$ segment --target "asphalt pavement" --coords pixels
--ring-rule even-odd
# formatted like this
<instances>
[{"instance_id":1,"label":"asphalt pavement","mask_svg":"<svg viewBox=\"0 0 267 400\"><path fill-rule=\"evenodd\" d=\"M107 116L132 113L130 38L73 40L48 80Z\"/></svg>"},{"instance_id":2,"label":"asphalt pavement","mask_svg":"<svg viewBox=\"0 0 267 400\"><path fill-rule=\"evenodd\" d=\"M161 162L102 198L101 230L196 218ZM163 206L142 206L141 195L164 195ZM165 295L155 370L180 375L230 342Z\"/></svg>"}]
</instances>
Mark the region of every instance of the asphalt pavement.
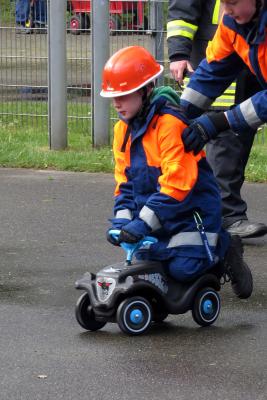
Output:
<instances>
[{"instance_id":1,"label":"asphalt pavement","mask_svg":"<svg viewBox=\"0 0 267 400\"><path fill-rule=\"evenodd\" d=\"M249 300L240 300L235 297L229 284L224 286L221 291L222 309L216 324L208 328L201 328L196 325L189 312L183 315L169 316L164 324L156 325L144 336L130 337L122 333L116 324L107 324L102 330L95 332L86 332L77 324L74 314L75 303L81 293L75 289L74 283L86 271L96 272L102 267L123 259L123 252L105 242L105 233L112 208L114 183L112 175L14 169L0 169L0 263L1 267L0 288L0 400L121 400L137 400L141 399L158 400L265 400L267 391L267 315L266 311L267 257L267 237L245 241L245 257L252 270L254 279L254 293ZM267 184L245 184L243 195L249 204L249 218L267 223Z\"/></svg>"}]
</instances>

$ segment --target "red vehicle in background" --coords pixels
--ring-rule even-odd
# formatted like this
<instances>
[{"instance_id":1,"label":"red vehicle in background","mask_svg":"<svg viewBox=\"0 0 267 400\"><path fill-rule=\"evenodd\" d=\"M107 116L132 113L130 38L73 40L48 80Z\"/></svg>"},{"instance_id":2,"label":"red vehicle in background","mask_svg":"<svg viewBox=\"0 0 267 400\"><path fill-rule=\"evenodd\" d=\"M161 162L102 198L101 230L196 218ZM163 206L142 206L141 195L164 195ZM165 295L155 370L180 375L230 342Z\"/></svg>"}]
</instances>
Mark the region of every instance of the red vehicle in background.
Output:
<instances>
[{"instance_id":1,"label":"red vehicle in background","mask_svg":"<svg viewBox=\"0 0 267 400\"><path fill-rule=\"evenodd\" d=\"M145 3L149 0L135 0L131 1L125 0L120 1L114 0L110 0L110 13L109 26L112 33L121 29L128 29L135 30L147 28L147 18L144 14ZM78 34L90 28L90 24L91 0L70 0L69 9L71 13L69 24L70 33Z\"/></svg>"}]
</instances>

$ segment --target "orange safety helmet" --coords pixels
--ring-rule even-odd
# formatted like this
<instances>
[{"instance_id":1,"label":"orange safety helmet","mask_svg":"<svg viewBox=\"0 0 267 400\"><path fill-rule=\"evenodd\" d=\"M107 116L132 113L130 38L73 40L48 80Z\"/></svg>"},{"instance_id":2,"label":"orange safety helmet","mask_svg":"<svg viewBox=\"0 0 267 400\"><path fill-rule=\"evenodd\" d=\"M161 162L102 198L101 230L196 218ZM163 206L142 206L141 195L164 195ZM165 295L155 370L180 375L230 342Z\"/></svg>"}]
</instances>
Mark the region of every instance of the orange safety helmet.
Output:
<instances>
[{"instance_id":1,"label":"orange safety helmet","mask_svg":"<svg viewBox=\"0 0 267 400\"><path fill-rule=\"evenodd\" d=\"M118 51L112 56L110 58L104 66L102 80L102 89L100 93L102 97L112 98L126 95L132 93L145 86L150 82L156 79L163 71L163 66L157 63L153 56L144 48L139 46L129 46Z\"/></svg>"}]
</instances>

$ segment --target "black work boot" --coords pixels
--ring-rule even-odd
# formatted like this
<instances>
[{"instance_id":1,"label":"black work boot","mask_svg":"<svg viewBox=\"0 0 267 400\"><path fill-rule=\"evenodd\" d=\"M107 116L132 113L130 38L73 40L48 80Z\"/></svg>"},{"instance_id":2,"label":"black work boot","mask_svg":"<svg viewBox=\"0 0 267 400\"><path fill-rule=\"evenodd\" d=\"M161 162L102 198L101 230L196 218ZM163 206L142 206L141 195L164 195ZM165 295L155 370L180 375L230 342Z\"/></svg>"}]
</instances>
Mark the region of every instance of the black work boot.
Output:
<instances>
[{"instance_id":1,"label":"black work boot","mask_svg":"<svg viewBox=\"0 0 267 400\"><path fill-rule=\"evenodd\" d=\"M238 298L245 299L251 296L253 289L253 280L251 272L248 266L243 259L243 247L241 239L239 236L231 236L230 244L228 249L226 253L224 264L226 269L226 272L229 277L231 281L232 289Z\"/></svg>"},{"instance_id":2,"label":"black work boot","mask_svg":"<svg viewBox=\"0 0 267 400\"><path fill-rule=\"evenodd\" d=\"M237 235L241 237L242 238L255 238L263 236L267 233L267 226L263 223L250 222L249 220L243 219L244 220L240 220L236 221L229 226L226 227L226 230L232 235Z\"/></svg>"}]
</instances>

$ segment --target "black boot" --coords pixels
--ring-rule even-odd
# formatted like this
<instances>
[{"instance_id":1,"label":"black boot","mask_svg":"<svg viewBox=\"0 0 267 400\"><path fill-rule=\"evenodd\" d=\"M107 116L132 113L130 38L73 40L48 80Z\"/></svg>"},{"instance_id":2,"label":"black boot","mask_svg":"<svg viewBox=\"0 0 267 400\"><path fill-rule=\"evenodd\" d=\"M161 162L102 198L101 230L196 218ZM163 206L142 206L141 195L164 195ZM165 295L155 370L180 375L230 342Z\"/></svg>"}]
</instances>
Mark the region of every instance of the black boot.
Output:
<instances>
[{"instance_id":1,"label":"black boot","mask_svg":"<svg viewBox=\"0 0 267 400\"><path fill-rule=\"evenodd\" d=\"M242 242L239 236L231 236L231 239L229 247L226 253L225 260L224 265L225 263L226 272L229 277L231 281L232 289L238 298L245 299L251 296L253 289L253 280L251 272L248 266L243 259L243 247Z\"/></svg>"}]
</instances>

